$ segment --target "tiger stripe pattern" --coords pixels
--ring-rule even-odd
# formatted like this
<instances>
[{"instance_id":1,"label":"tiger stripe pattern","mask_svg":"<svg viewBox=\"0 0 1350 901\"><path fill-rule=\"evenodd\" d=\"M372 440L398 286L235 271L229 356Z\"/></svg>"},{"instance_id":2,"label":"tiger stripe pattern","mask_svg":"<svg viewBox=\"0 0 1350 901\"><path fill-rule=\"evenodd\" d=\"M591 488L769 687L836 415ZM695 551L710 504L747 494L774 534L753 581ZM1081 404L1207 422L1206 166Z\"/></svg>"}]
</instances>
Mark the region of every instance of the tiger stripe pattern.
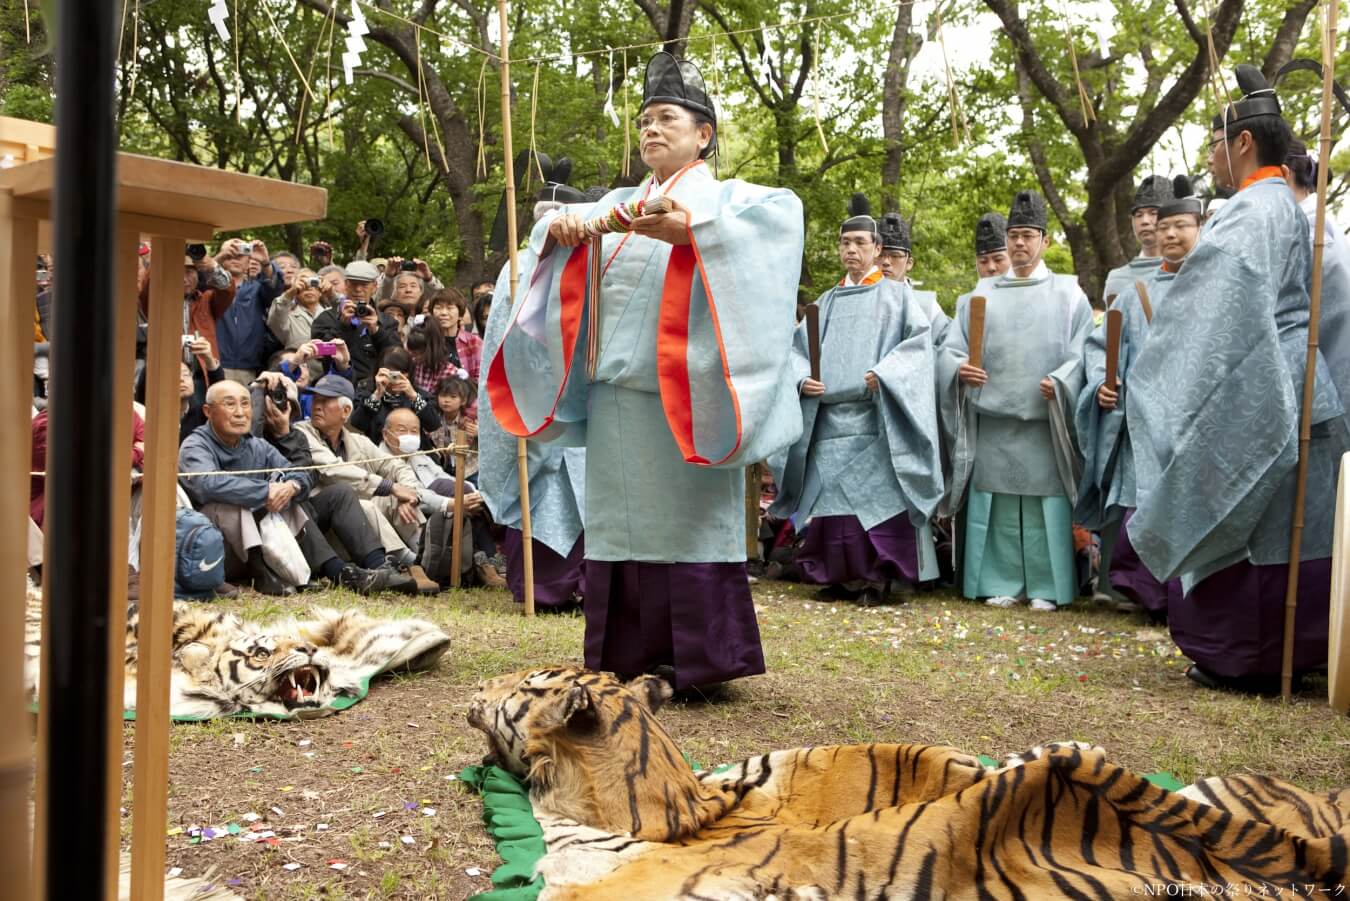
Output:
<instances>
[{"instance_id":1,"label":"tiger stripe pattern","mask_svg":"<svg viewBox=\"0 0 1350 901\"><path fill-rule=\"evenodd\" d=\"M917 744L877 744L793 749L760 755L718 772L691 772L654 714L670 689L650 676L625 685L611 676L567 666L509 674L483 683L469 707L469 722L487 735L491 761L530 781L531 799L549 851L537 866L546 883L542 901L677 899L971 899L975 901L1029 901L1033 899L1117 899L1194 889L1301 897L1329 897L1345 890L1350 842L1350 792L1312 794L1271 778L1206 779L1182 792L1170 792L1109 761L1101 748L1074 742L1044 744L990 766L954 748Z\"/></svg>"}]
</instances>

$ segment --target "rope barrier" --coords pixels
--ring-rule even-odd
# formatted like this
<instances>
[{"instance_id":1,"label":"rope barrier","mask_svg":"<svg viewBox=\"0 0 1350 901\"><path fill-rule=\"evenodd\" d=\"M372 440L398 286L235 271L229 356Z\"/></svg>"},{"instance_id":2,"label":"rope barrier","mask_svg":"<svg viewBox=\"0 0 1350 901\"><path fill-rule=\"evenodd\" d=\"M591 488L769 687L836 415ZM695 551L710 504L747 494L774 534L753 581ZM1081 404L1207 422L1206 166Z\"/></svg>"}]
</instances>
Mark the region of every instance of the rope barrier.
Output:
<instances>
[{"instance_id":1,"label":"rope barrier","mask_svg":"<svg viewBox=\"0 0 1350 901\"><path fill-rule=\"evenodd\" d=\"M394 454L351 461L341 460L329 463L244 470L209 471L195 472L177 472L178 479L189 478L232 475L237 476L324 470L346 466L360 466L364 464L406 459L417 456L446 452L462 452L469 456L477 456L479 452L470 445L452 445L417 451L406 454ZM47 477L46 471L30 471L30 477Z\"/></svg>"}]
</instances>

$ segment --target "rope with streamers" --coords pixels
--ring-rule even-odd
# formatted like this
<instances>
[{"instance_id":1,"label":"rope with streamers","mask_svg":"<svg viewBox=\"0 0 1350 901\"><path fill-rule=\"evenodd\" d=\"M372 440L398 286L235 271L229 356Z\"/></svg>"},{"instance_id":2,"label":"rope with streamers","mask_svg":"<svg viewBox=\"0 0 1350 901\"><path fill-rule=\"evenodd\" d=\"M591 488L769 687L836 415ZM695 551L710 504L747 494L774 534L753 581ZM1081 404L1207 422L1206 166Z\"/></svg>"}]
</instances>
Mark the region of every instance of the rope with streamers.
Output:
<instances>
[{"instance_id":1,"label":"rope with streamers","mask_svg":"<svg viewBox=\"0 0 1350 901\"><path fill-rule=\"evenodd\" d=\"M314 68L317 62L320 47L323 43L325 32L330 22L335 20L330 17L326 17L322 25L314 46L314 52L311 57L306 77L312 80ZM313 104L310 97L307 95L300 98L300 108L296 124L295 143L298 147L303 131L303 125L306 106L310 105L310 112L313 113Z\"/></svg>"},{"instance_id":2,"label":"rope with streamers","mask_svg":"<svg viewBox=\"0 0 1350 901\"><path fill-rule=\"evenodd\" d=\"M303 86L310 101L314 101L314 96L309 83L292 53L284 36L266 2L259 4L266 14L276 37L283 48Z\"/></svg>"},{"instance_id":3,"label":"rope with streamers","mask_svg":"<svg viewBox=\"0 0 1350 901\"><path fill-rule=\"evenodd\" d=\"M417 71L418 108L420 125L423 135L424 153L428 169L432 168L429 150L429 136L427 127L424 80L421 52L421 26L414 28L415 48L415 64Z\"/></svg>"},{"instance_id":4,"label":"rope with streamers","mask_svg":"<svg viewBox=\"0 0 1350 901\"><path fill-rule=\"evenodd\" d=\"M133 37L131 75L128 91L128 99L134 98L139 70L139 33L140 11L140 0L135 0L133 16Z\"/></svg>"},{"instance_id":5,"label":"rope with streamers","mask_svg":"<svg viewBox=\"0 0 1350 901\"><path fill-rule=\"evenodd\" d=\"M1065 36L1075 80L1081 113L1085 125L1097 122L1090 96L1083 82L1076 52L1076 48L1071 25L1068 18L1067 11L1061 5L1061 16L1063 21Z\"/></svg>"},{"instance_id":6,"label":"rope with streamers","mask_svg":"<svg viewBox=\"0 0 1350 901\"><path fill-rule=\"evenodd\" d=\"M937 27L937 35L943 59L944 72L950 104L952 121L953 148L959 147L964 133L965 140L969 140L969 129L951 71L945 40L945 34L940 6L935 11Z\"/></svg>"},{"instance_id":7,"label":"rope with streamers","mask_svg":"<svg viewBox=\"0 0 1350 901\"><path fill-rule=\"evenodd\" d=\"M1213 12L1209 0L1205 0L1207 43L1207 52L1209 61L1210 87L1214 94L1214 101L1216 106L1222 106L1226 113L1227 105L1231 105L1232 101L1231 95L1228 91L1215 46L1212 28ZM1227 101L1225 106L1223 100Z\"/></svg>"},{"instance_id":8,"label":"rope with streamers","mask_svg":"<svg viewBox=\"0 0 1350 901\"><path fill-rule=\"evenodd\" d=\"M713 85L714 93L719 102L722 96L720 70L719 45L714 34L710 47ZM726 156L727 138L730 132L729 123L718 121L717 157L719 162Z\"/></svg>"},{"instance_id":9,"label":"rope with streamers","mask_svg":"<svg viewBox=\"0 0 1350 901\"><path fill-rule=\"evenodd\" d=\"M24 19L26 43L31 43L30 14L28 0L24 0Z\"/></svg>"},{"instance_id":10,"label":"rope with streamers","mask_svg":"<svg viewBox=\"0 0 1350 901\"><path fill-rule=\"evenodd\" d=\"M821 66L821 59L819 51L819 35L818 31L813 35L814 53L816 68L816 73L811 79L811 94L816 130L825 156L829 157L830 151L823 127L821 113L821 106L817 82Z\"/></svg>"},{"instance_id":11,"label":"rope with streamers","mask_svg":"<svg viewBox=\"0 0 1350 901\"><path fill-rule=\"evenodd\" d=\"M236 27L233 33L234 57L234 76L236 123L242 125L242 83L240 59L240 38L239 33L240 29ZM239 0L234 0L234 17L237 26L238 20L238 10Z\"/></svg>"},{"instance_id":12,"label":"rope with streamers","mask_svg":"<svg viewBox=\"0 0 1350 901\"><path fill-rule=\"evenodd\" d=\"M529 144L531 165L527 167L525 183L523 189L527 195L530 191L533 175L537 169L542 184L546 180L542 168L537 151L536 138L537 103L539 88L540 63L535 63L531 93L530 116L530 133Z\"/></svg>"},{"instance_id":13,"label":"rope with streamers","mask_svg":"<svg viewBox=\"0 0 1350 901\"><path fill-rule=\"evenodd\" d=\"M335 146L332 117L328 115L332 105L333 80L332 71L333 46L336 30L336 3L330 7L330 14L332 18L332 26L329 31L328 45L326 53L326 70L325 79L327 88L324 112L327 121L330 147Z\"/></svg>"}]
</instances>

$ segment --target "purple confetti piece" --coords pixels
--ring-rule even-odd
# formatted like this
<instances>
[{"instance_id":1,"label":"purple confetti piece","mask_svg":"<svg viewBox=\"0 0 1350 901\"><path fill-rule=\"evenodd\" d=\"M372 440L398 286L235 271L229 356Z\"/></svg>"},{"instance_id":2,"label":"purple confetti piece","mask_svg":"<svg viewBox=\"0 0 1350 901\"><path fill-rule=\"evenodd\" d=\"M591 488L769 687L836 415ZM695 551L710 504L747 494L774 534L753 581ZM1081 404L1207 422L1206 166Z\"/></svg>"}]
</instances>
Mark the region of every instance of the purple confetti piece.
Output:
<instances>
[{"instance_id":1,"label":"purple confetti piece","mask_svg":"<svg viewBox=\"0 0 1350 901\"><path fill-rule=\"evenodd\" d=\"M404 809L408 811L416 810L419 805L415 802L405 802Z\"/></svg>"}]
</instances>

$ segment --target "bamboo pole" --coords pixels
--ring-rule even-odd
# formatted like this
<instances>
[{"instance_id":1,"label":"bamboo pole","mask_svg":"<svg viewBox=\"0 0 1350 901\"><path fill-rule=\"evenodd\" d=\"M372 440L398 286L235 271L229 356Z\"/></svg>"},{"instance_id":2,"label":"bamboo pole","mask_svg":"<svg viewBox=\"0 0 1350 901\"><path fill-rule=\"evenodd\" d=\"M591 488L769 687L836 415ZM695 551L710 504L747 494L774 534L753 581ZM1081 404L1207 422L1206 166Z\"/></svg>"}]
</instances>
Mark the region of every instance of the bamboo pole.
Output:
<instances>
[{"instance_id":1,"label":"bamboo pole","mask_svg":"<svg viewBox=\"0 0 1350 901\"><path fill-rule=\"evenodd\" d=\"M0 319L6 326L0 338L12 377L6 381L3 408L9 411L9 425L0 443L0 478L4 479L0 502L5 507L0 515L0 573L4 573L6 603L0 606L0 700L10 711L18 711L19 721L0 734L0 834L8 837L0 846L0 873L5 873L11 898L27 898L30 851L29 804L33 755L24 678L25 605L18 600L25 597L28 536L28 471L31 465L31 430L22 428L19 410L30 401L33 360L32 328L32 264L37 252L38 222L15 216L11 192L0 189L0 290Z\"/></svg>"},{"instance_id":2,"label":"bamboo pole","mask_svg":"<svg viewBox=\"0 0 1350 901\"><path fill-rule=\"evenodd\" d=\"M759 540L759 527L760 473L759 464L752 464L745 469L746 482L745 491L746 537L747 560L756 560L760 559Z\"/></svg>"},{"instance_id":3,"label":"bamboo pole","mask_svg":"<svg viewBox=\"0 0 1350 901\"><path fill-rule=\"evenodd\" d=\"M1323 82L1319 160L1317 176L1318 202L1314 230L1311 294L1299 441L1299 452L1286 593L1281 675L1281 695L1286 702L1292 698L1292 673L1301 547L1303 532L1312 408L1320 325L1325 239L1327 175L1332 145L1331 130L1335 59L1334 54L1339 2L1332 0L1326 6L1326 24L1323 36Z\"/></svg>"},{"instance_id":4,"label":"bamboo pole","mask_svg":"<svg viewBox=\"0 0 1350 901\"><path fill-rule=\"evenodd\" d=\"M514 172L512 164L513 156L510 102L509 26L507 12L507 0L499 0L501 112L507 222L507 238L510 272L510 300L513 307L517 297L519 277L519 265ZM532 534L526 438L517 438L517 462L521 515L521 532L524 578L524 615L530 617L535 616Z\"/></svg>"},{"instance_id":5,"label":"bamboo pole","mask_svg":"<svg viewBox=\"0 0 1350 901\"><path fill-rule=\"evenodd\" d=\"M162 901L164 894L165 843L164 838L169 777L170 687L172 661L174 541L178 436L178 379L182 350L182 237L153 236L152 243L146 390L146 444L142 504L142 525L134 767L131 896L139 901Z\"/></svg>"},{"instance_id":6,"label":"bamboo pole","mask_svg":"<svg viewBox=\"0 0 1350 901\"><path fill-rule=\"evenodd\" d=\"M455 463L455 482L453 502L453 514L450 583L451 587L458 588L461 584L461 563L463 524L463 509L465 478L467 460L464 449L465 435L456 428L452 433L453 456Z\"/></svg>"}]
</instances>

